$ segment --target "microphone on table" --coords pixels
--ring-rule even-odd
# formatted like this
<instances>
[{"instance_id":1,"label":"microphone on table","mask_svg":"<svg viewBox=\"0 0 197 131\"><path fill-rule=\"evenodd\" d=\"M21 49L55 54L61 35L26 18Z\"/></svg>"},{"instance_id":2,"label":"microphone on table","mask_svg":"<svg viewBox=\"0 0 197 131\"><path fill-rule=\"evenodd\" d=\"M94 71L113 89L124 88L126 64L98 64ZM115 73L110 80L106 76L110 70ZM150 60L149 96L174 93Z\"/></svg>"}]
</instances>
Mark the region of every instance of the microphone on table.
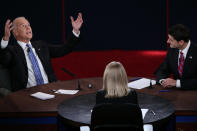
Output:
<instances>
[{"instance_id":1,"label":"microphone on table","mask_svg":"<svg viewBox=\"0 0 197 131\"><path fill-rule=\"evenodd\" d=\"M152 86L152 79L150 79L150 84L148 88L150 89L154 88Z\"/></svg>"},{"instance_id":2,"label":"microphone on table","mask_svg":"<svg viewBox=\"0 0 197 131\"><path fill-rule=\"evenodd\" d=\"M75 74L71 73L70 71L63 67L60 69L63 71L72 77L72 78L77 79L77 85L78 83L77 88L77 90L82 90L81 86L80 88L80 83L78 78L77 78Z\"/></svg>"},{"instance_id":3,"label":"microphone on table","mask_svg":"<svg viewBox=\"0 0 197 131\"><path fill-rule=\"evenodd\" d=\"M151 89L153 89L152 82L155 77L155 71L152 75L151 73L150 80L150 84L148 88Z\"/></svg>"}]
</instances>

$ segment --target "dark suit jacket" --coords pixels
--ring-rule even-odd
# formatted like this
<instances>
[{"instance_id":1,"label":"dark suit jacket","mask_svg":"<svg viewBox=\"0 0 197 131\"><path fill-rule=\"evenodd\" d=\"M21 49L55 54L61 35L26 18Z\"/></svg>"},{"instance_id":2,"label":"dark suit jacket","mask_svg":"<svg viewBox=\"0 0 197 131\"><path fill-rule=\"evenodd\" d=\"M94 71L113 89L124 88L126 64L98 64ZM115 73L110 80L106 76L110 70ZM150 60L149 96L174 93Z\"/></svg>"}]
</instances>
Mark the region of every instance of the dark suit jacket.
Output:
<instances>
[{"instance_id":1,"label":"dark suit jacket","mask_svg":"<svg viewBox=\"0 0 197 131\"><path fill-rule=\"evenodd\" d=\"M184 62L183 70L182 74L182 78L179 77L178 68L178 62L179 50L175 48L169 48L168 51L167 55L165 59L158 69L157 68L156 73L157 83L160 79L164 79L170 77L171 73L176 81L176 79L180 79L181 85L181 89L197 89L197 46L193 43L191 41L191 44L189 50L188 50L186 58Z\"/></svg>"},{"instance_id":2,"label":"dark suit jacket","mask_svg":"<svg viewBox=\"0 0 197 131\"><path fill-rule=\"evenodd\" d=\"M137 104L138 106L138 102L137 95L136 91L131 89L131 90L127 96L125 96L117 98L105 98L106 92L105 90L101 90L97 91L96 96L96 104L112 103L126 103Z\"/></svg>"},{"instance_id":3,"label":"dark suit jacket","mask_svg":"<svg viewBox=\"0 0 197 131\"><path fill-rule=\"evenodd\" d=\"M28 79L28 72L27 65L24 52L23 50L17 42L15 40L15 43L9 43L8 47L5 48L7 49L1 49L1 63L7 67L9 68L9 72L11 77L12 91L17 91L17 90L26 88L27 83ZM34 47L37 54L40 59L46 73L48 77L49 82L52 82L57 81L56 77L52 68L51 62L50 58L53 58L63 56L69 53L70 53L77 43L79 43L79 38L76 37L72 34L66 44L51 45L48 43L44 41L39 41L31 42L32 46Z\"/></svg>"}]
</instances>

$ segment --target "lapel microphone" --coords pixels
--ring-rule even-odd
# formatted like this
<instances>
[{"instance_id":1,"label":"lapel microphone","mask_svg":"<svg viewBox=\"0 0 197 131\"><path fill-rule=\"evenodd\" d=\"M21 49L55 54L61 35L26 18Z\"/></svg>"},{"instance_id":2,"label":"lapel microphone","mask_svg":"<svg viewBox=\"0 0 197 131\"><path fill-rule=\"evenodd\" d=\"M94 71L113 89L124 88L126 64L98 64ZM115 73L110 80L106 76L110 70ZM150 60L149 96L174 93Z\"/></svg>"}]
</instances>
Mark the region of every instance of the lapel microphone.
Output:
<instances>
[{"instance_id":1,"label":"lapel microphone","mask_svg":"<svg viewBox=\"0 0 197 131\"><path fill-rule=\"evenodd\" d=\"M60 69L63 71L72 77L72 78L77 79L77 85L78 83L77 88L77 90L82 90L81 86L80 88L80 83L78 78L77 78L75 74L71 73L70 71L63 67Z\"/></svg>"},{"instance_id":2,"label":"lapel microphone","mask_svg":"<svg viewBox=\"0 0 197 131\"><path fill-rule=\"evenodd\" d=\"M27 50L28 54L30 52L30 48L28 46Z\"/></svg>"},{"instance_id":3,"label":"lapel microphone","mask_svg":"<svg viewBox=\"0 0 197 131\"><path fill-rule=\"evenodd\" d=\"M152 74L152 72L149 79L150 79L150 84L148 88L149 89L153 89L153 84L152 80L154 80L156 71Z\"/></svg>"}]
</instances>

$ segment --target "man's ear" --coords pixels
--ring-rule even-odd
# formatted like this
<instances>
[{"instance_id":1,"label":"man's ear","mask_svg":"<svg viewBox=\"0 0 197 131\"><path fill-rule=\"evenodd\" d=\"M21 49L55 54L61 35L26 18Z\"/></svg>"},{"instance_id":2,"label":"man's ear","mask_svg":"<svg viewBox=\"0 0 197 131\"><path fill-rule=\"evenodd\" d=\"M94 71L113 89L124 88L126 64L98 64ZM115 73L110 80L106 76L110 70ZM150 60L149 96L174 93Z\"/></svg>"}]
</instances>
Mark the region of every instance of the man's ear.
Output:
<instances>
[{"instance_id":1,"label":"man's ear","mask_svg":"<svg viewBox=\"0 0 197 131\"><path fill-rule=\"evenodd\" d=\"M12 32L13 35L16 39L16 37L18 34L17 30L15 29L13 29Z\"/></svg>"},{"instance_id":2,"label":"man's ear","mask_svg":"<svg viewBox=\"0 0 197 131\"><path fill-rule=\"evenodd\" d=\"M184 40L180 40L179 42L181 46L182 45L185 43Z\"/></svg>"}]
</instances>

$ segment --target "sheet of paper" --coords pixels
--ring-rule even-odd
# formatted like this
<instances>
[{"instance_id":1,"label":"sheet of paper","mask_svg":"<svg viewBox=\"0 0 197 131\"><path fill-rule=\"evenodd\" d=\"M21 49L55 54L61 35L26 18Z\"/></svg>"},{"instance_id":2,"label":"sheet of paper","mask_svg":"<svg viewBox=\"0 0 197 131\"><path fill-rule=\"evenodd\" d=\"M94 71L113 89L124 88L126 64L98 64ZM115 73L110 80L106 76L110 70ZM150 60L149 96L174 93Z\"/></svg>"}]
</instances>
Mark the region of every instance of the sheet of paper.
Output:
<instances>
[{"instance_id":1,"label":"sheet of paper","mask_svg":"<svg viewBox=\"0 0 197 131\"><path fill-rule=\"evenodd\" d=\"M90 131L90 127L88 126L80 126L80 131Z\"/></svg>"},{"instance_id":2,"label":"sheet of paper","mask_svg":"<svg viewBox=\"0 0 197 131\"><path fill-rule=\"evenodd\" d=\"M58 90L54 93L61 94L68 94L72 95L76 94L79 90L68 90L60 89Z\"/></svg>"},{"instance_id":3,"label":"sheet of paper","mask_svg":"<svg viewBox=\"0 0 197 131\"><path fill-rule=\"evenodd\" d=\"M156 82L157 81L145 78L141 78L141 79L136 80L128 83L128 87L136 89L142 89L146 87L149 87L150 85L150 81L151 81L153 86L154 84L155 86Z\"/></svg>"},{"instance_id":4,"label":"sheet of paper","mask_svg":"<svg viewBox=\"0 0 197 131\"><path fill-rule=\"evenodd\" d=\"M143 120L145 116L149 109L141 109L142 115Z\"/></svg>"},{"instance_id":5,"label":"sheet of paper","mask_svg":"<svg viewBox=\"0 0 197 131\"><path fill-rule=\"evenodd\" d=\"M37 92L33 94L30 95L33 97L43 100L51 99L55 97L55 95L53 95L41 92Z\"/></svg>"}]
</instances>

